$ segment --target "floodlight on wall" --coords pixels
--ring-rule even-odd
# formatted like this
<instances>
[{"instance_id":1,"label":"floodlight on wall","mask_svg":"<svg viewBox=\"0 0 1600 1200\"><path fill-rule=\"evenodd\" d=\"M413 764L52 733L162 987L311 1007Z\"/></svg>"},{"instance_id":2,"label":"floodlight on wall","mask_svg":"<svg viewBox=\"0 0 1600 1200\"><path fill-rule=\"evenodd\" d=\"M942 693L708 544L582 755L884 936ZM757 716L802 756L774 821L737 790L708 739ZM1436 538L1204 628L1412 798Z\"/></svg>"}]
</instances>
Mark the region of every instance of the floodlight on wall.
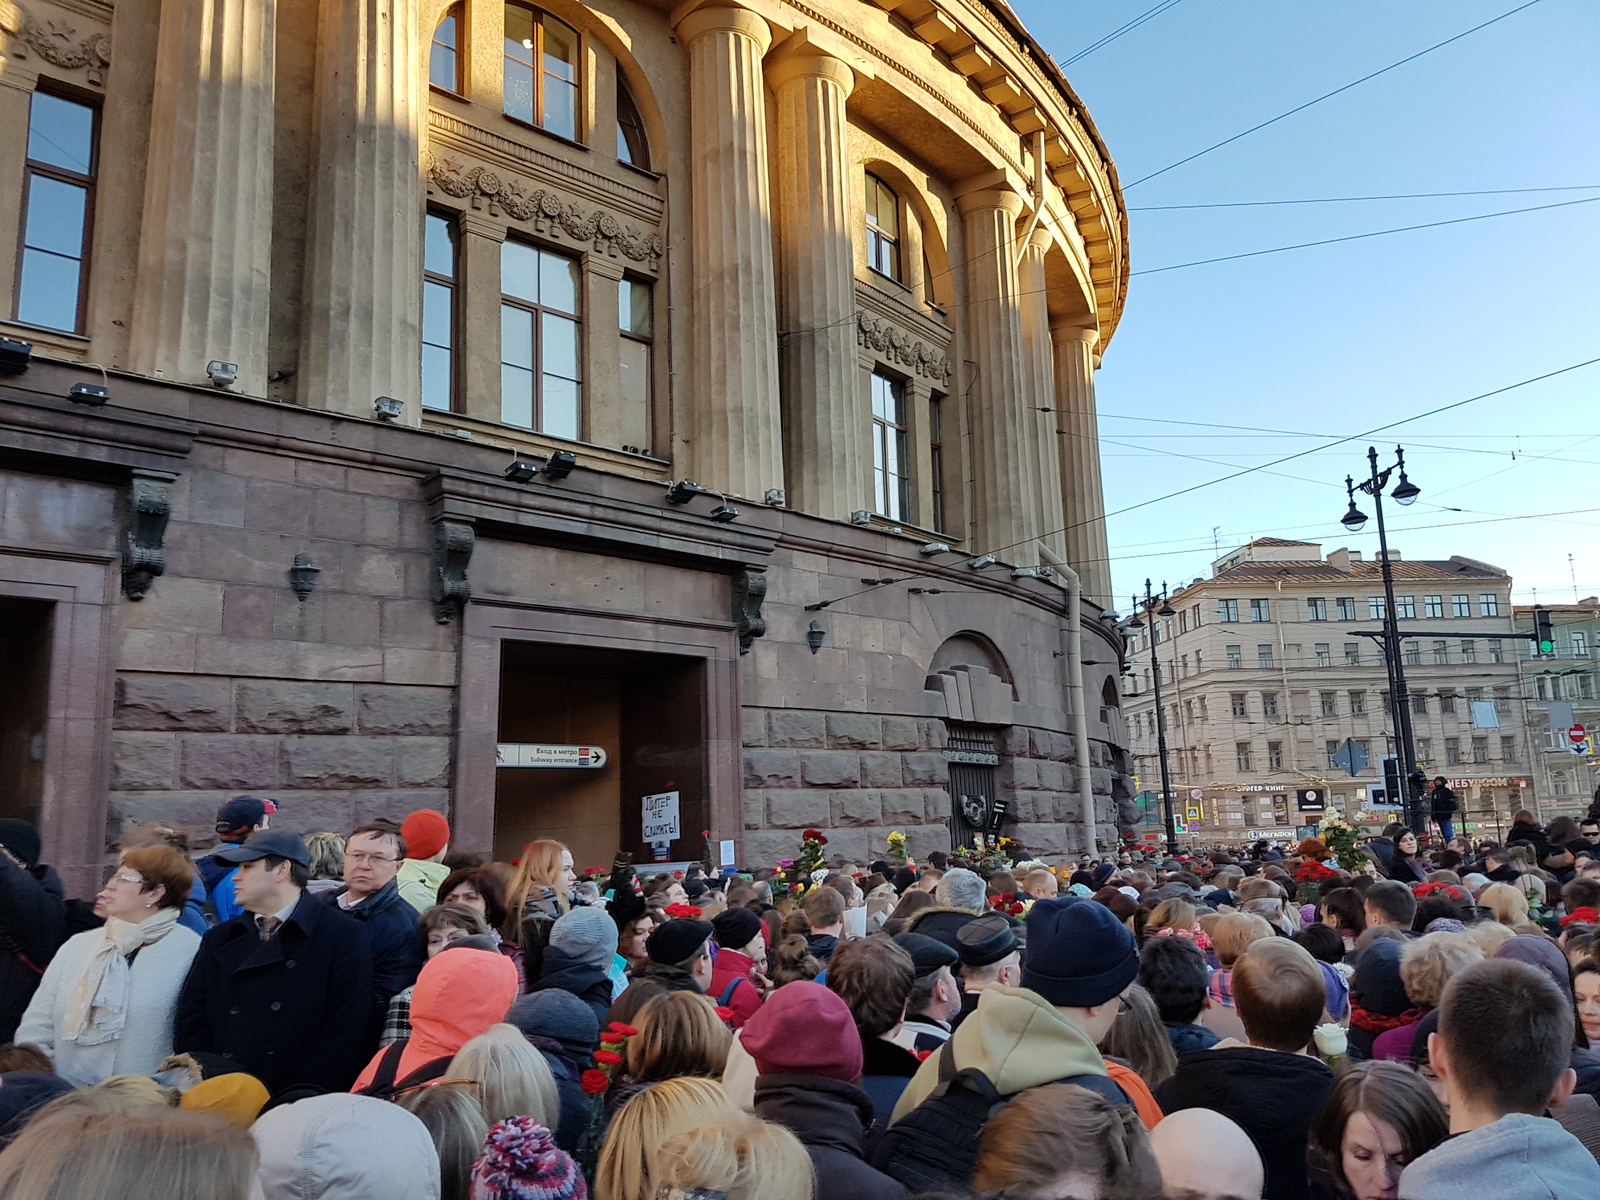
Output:
<instances>
[{"instance_id":1,"label":"floodlight on wall","mask_svg":"<svg viewBox=\"0 0 1600 1200\"><path fill-rule=\"evenodd\" d=\"M567 478L571 473L577 462L576 456L572 452L562 451L556 451L549 456L543 468L542 473L547 479L558 481Z\"/></svg>"},{"instance_id":2,"label":"floodlight on wall","mask_svg":"<svg viewBox=\"0 0 1600 1200\"><path fill-rule=\"evenodd\" d=\"M26 371L30 363L33 347L31 343L21 339L0 336L0 375L17 375Z\"/></svg>"},{"instance_id":3,"label":"floodlight on wall","mask_svg":"<svg viewBox=\"0 0 1600 1200\"><path fill-rule=\"evenodd\" d=\"M294 558L293 563L289 571L290 585L300 602L304 602L314 589L321 569L314 566L308 554L300 552Z\"/></svg>"},{"instance_id":4,"label":"floodlight on wall","mask_svg":"<svg viewBox=\"0 0 1600 1200\"><path fill-rule=\"evenodd\" d=\"M385 396L378 396L374 402L374 410L379 420L390 421L399 418L404 410L404 401L393 397Z\"/></svg>"},{"instance_id":5,"label":"floodlight on wall","mask_svg":"<svg viewBox=\"0 0 1600 1200\"><path fill-rule=\"evenodd\" d=\"M807 643L814 656L819 651L827 635L825 631L816 620L812 620L805 635Z\"/></svg>"},{"instance_id":6,"label":"floodlight on wall","mask_svg":"<svg viewBox=\"0 0 1600 1200\"><path fill-rule=\"evenodd\" d=\"M786 490L779 488L770 488L764 492L764 502L767 506L776 507L786 507Z\"/></svg>"},{"instance_id":7,"label":"floodlight on wall","mask_svg":"<svg viewBox=\"0 0 1600 1200\"><path fill-rule=\"evenodd\" d=\"M687 480L681 480L670 484L666 494L667 503L678 505L687 504L699 495L705 494L705 490L695 483Z\"/></svg>"},{"instance_id":8,"label":"floodlight on wall","mask_svg":"<svg viewBox=\"0 0 1600 1200\"><path fill-rule=\"evenodd\" d=\"M511 482L522 483L530 482L540 471L540 465L534 461L519 458L512 461L503 471L504 478Z\"/></svg>"},{"instance_id":9,"label":"floodlight on wall","mask_svg":"<svg viewBox=\"0 0 1600 1200\"><path fill-rule=\"evenodd\" d=\"M106 386L80 382L72 385L67 396L72 401L88 405L102 405L107 402L109 394Z\"/></svg>"},{"instance_id":10,"label":"floodlight on wall","mask_svg":"<svg viewBox=\"0 0 1600 1200\"><path fill-rule=\"evenodd\" d=\"M944 554L953 553L952 548L945 542L931 542L923 545L919 551L920 555L928 557Z\"/></svg>"},{"instance_id":11,"label":"floodlight on wall","mask_svg":"<svg viewBox=\"0 0 1600 1200\"><path fill-rule=\"evenodd\" d=\"M729 523L738 519L740 514L738 508L725 502L712 508L708 514L710 520L719 523Z\"/></svg>"},{"instance_id":12,"label":"floodlight on wall","mask_svg":"<svg viewBox=\"0 0 1600 1200\"><path fill-rule=\"evenodd\" d=\"M985 554L968 561L966 565L970 569L975 571L983 569L996 564L998 560L994 554Z\"/></svg>"},{"instance_id":13,"label":"floodlight on wall","mask_svg":"<svg viewBox=\"0 0 1600 1200\"><path fill-rule=\"evenodd\" d=\"M857 510L852 512L850 517L851 523L860 526L866 526L872 524L873 513L869 510Z\"/></svg>"},{"instance_id":14,"label":"floodlight on wall","mask_svg":"<svg viewBox=\"0 0 1600 1200\"><path fill-rule=\"evenodd\" d=\"M217 360L211 360L206 367L206 373L211 383L218 388L226 388L237 382L238 374L238 364Z\"/></svg>"}]
</instances>

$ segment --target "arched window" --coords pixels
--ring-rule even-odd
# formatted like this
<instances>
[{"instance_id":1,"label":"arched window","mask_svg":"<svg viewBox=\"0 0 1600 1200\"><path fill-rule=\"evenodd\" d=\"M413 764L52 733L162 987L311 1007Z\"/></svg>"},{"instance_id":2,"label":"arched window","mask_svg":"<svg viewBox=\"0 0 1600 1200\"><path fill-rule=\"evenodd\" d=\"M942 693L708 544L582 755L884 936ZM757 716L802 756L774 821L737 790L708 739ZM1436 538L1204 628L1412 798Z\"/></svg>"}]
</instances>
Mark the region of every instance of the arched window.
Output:
<instances>
[{"instance_id":1,"label":"arched window","mask_svg":"<svg viewBox=\"0 0 1600 1200\"><path fill-rule=\"evenodd\" d=\"M462 92L460 69L461 6L457 4L447 10L434 31L430 50L429 73L430 85L458 94Z\"/></svg>"},{"instance_id":2,"label":"arched window","mask_svg":"<svg viewBox=\"0 0 1600 1200\"><path fill-rule=\"evenodd\" d=\"M898 282L901 278L899 201L896 193L875 176L868 174L866 178L866 206L867 261L870 268Z\"/></svg>"},{"instance_id":3,"label":"arched window","mask_svg":"<svg viewBox=\"0 0 1600 1200\"><path fill-rule=\"evenodd\" d=\"M619 160L646 170L651 169L648 143L639 110L625 82L619 74L617 82L617 155Z\"/></svg>"},{"instance_id":4,"label":"arched window","mask_svg":"<svg viewBox=\"0 0 1600 1200\"><path fill-rule=\"evenodd\" d=\"M507 3L504 10L503 111L509 116L571 140L578 139L579 85L579 38L575 30L551 16L517 3Z\"/></svg>"}]
</instances>

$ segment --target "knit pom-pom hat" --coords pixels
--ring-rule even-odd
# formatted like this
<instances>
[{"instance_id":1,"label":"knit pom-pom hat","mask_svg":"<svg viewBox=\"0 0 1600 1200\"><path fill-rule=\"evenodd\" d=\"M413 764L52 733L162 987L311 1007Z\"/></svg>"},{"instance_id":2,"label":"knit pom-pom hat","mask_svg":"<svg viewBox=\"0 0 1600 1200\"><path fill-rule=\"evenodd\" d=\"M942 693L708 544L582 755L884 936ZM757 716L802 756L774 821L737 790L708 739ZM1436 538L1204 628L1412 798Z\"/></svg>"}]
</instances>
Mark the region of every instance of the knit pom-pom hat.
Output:
<instances>
[{"instance_id":1,"label":"knit pom-pom hat","mask_svg":"<svg viewBox=\"0 0 1600 1200\"><path fill-rule=\"evenodd\" d=\"M587 1200L588 1194L583 1176L572 1158L556 1146L549 1131L528 1116L514 1116L495 1125L486 1136L482 1153L472 1167L469 1200Z\"/></svg>"}]
</instances>

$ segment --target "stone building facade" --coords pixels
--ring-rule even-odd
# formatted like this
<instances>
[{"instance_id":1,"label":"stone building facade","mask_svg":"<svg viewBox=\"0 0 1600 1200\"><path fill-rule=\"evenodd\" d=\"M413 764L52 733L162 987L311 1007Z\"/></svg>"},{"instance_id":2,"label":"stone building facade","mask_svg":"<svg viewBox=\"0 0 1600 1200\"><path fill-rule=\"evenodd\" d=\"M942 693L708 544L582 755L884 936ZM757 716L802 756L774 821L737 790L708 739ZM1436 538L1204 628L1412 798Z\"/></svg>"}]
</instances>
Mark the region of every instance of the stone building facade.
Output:
<instances>
[{"instance_id":1,"label":"stone building facade","mask_svg":"<svg viewBox=\"0 0 1600 1200\"><path fill-rule=\"evenodd\" d=\"M0 488L0 637L13 695L0 706L0 809L40 820L52 860L87 887L123 827L158 815L207 828L218 800L243 791L278 797L293 828L335 827L428 804L451 813L460 846L509 854L536 833L563 837L587 864L623 848L645 858L641 798L678 792L677 860L731 839L742 862L787 856L806 825L829 824L841 853L877 853L894 827L925 852L999 816L1041 850L1079 849L1111 838L1127 775L1096 439L1093 372L1119 318L1127 281L1126 217L1110 155L1062 74L999 0L606 0L457 0L0 0L0 217L20 231L0 244ZM504 745L600 746L594 768L497 766Z\"/></svg>"}]
</instances>

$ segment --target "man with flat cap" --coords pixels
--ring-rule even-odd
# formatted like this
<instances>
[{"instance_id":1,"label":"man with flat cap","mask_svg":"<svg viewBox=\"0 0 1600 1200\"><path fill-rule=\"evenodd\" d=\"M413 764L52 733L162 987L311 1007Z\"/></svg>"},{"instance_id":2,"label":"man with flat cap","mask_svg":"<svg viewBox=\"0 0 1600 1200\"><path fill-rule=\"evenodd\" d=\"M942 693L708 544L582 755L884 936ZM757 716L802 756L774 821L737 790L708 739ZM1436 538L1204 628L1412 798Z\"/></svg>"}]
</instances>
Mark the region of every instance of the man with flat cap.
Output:
<instances>
[{"instance_id":1,"label":"man with flat cap","mask_svg":"<svg viewBox=\"0 0 1600 1200\"><path fill-rule=\"evenodd\" d=\"M1021 978L1021 943L1016 924L1004 914L992 912L973 919L957 931L956 940L962 971L964 989L960 998L960 1010L953 1019L953 1025L957 1026L976 1009L983 992L994 985L1018 986Z\"/></svg>"},{"instance_id":2,"label":"man with flat cap","mask_svg":"<svg viewBox=\"0 0 1600 1200\"><path fill-rule=\"evenodd\" d=\"M928 936L912 932L897 934L893 940L912 957L915 973L915 981L903 1022L888 1035L888 1040L916 1054L938 1049L952 1034L951 1022L961 1011L961 987L953 973L960 961L957 952L943 942Z\"/></svg>"},{"instance_id":3,"label":"man with flat cap","mask_svg":"<svg viewBox=\"0 0 1600 1200\"><path fill-rule=\"evenodd\" d=\"M214 1055L259 1078L272 1094L348 1091L359 1070L371 999L372 959L361 925L336 905L321 904L305 892L312 857L298 833L261 829L240 844L219 850L212 857L237 865L233 892L243 912L211 930L204 938L178 998L173 1050Z\"/></svg>"}]
</instances>

